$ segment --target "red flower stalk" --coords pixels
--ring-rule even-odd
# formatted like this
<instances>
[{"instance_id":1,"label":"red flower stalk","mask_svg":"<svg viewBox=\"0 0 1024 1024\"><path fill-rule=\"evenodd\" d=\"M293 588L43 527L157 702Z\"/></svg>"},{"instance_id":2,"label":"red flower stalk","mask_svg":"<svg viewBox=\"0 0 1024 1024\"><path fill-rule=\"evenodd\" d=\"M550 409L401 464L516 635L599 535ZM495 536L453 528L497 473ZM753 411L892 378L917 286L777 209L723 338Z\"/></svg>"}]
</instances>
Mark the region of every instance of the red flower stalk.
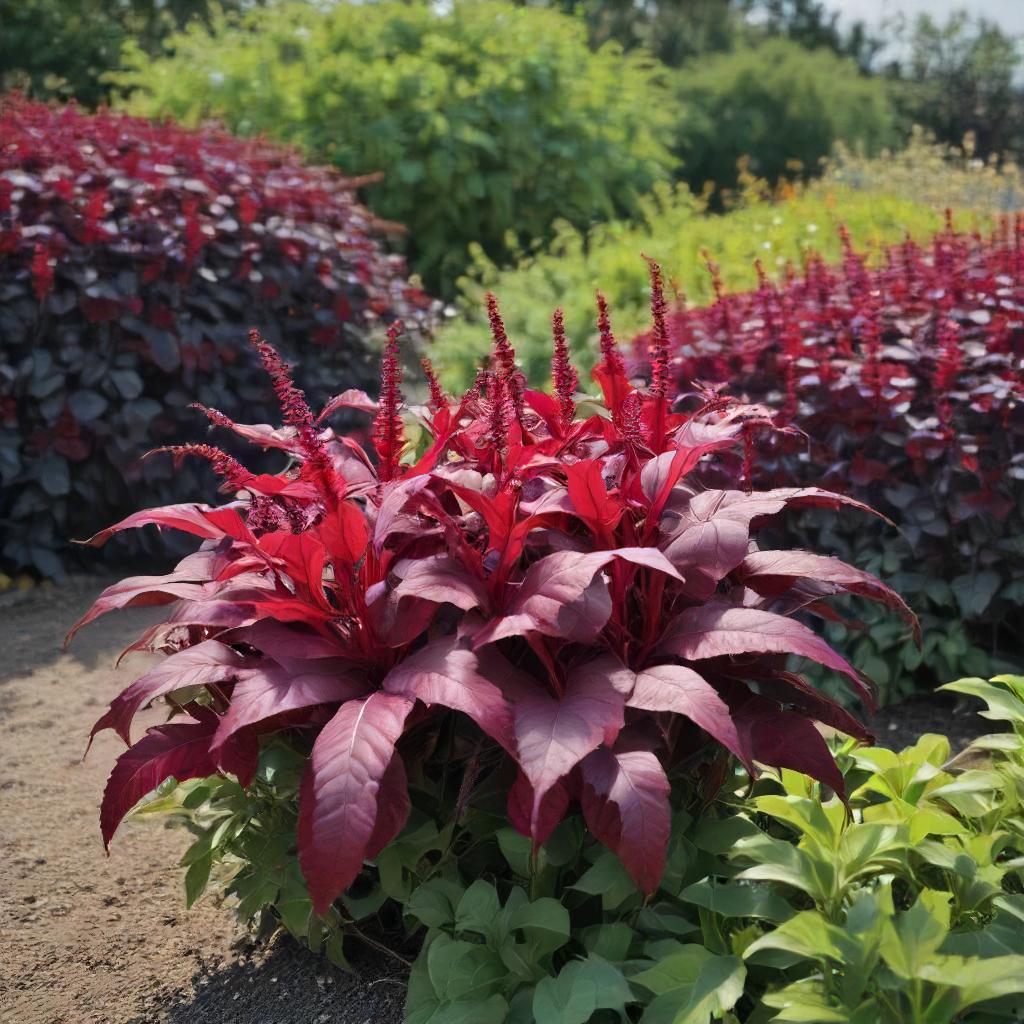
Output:
<instances>
[{"instance_id":1,"label":"red flower stalk","mask_svg":"<svg viewBox=\"0 0 1024 1024\"><path fill-rule=\"evenodd\" d=\"M381 481L387 481L395 477L398 473L400 455L405 444L404 428L400 414L403 398L400 391L401 371L398 355L398 338L403 329L401 323L395 322L388 329L388 340L384 350L381 366L381 391L374 425L373 442L379 458L378 474Z\"/></svg>"},{"instance_id":2,"label":"red flower stalk","mask_svg":"<svg viewBox=\"0 0 1024 1024\"><path fill-rule=\"evenodd\" d=\"M493 293L488 293L486 298L490 327L494 345L492 352L492 362L495 373L509 381L510 385L508 392L513 404L516 417L520 417L522 412L523 392L525 388L525 379L516 366L514 349L507 335L496 298Z\"/></svg>"},{"instance_id":3,"label":"red flower stalk","mask_svg":"<svg viewBox=\"0 0 1024 1024\"><path fill-rule=\"evenodd\" d=\"M186 456L193 456L202 458L209 462L215 473L222 478L227 486L233 491L244 490L253 475L239 462L221 449L207 444L185 444L161 447L148 452L146 457L161 453L171 453L176 468L180 466Z\"/></svg>"},{"instance_id":4,"label":"red flower stalk","mask_svg":"<svg viewBox=\"0 0 1024 1024\"><path fill-rule=\"evenodd\" d=\"M554 343L552 362L552 378L560 412L560 424L564 432L571 424L575 415L575 407L574 396L578 388L579 381L577 372L570 361L564 326L564 318L562 309L556 309L552 318L552 327Z\"/></svg>"},{"instance_id":5,"label":"red flower stalk","mask_svg":"<svg viewBox=\"0 0 1024 1024\"><path fill-rule=\"evenodd\" d=\"M596 297L598 309L598 323L602 361L606 369L613 375L625 376L625 366L611 327L607 300L601 292L597 290Z\"/></svg>"},{"instance_id":6,"label":"red flower stalk","mask_svg":"<svg viewBox=\"0 0 1024 1024\"><path fill-rule=\"evenodd\" d=\"M649 351L651 370L650 392L659 399L665 399L668 387L669 339L667 324L667 303L664 296L661 267L654 259L644 256L649 266L651 294L651 308L653 328Z\"/></svg>"},{"instance_id":7,"label":"red flower stalk","mask_svg":"<svg viewBox=\"0 0 1024 1024\"><path fill-rule=\"evenodd\" d=\"M421 359L421 365L427 380L430 396L429 405L435 412L448 407L449 399L442 387L430 360L425 357Z\"/></svg>"},{"instance_id":8,"label":"red flower stalk","mask_svg":"<svg viewBox=\"0 0 1024 1024\"><path fill-rule=\"evenodd\" d=\"M303 475L316 485L324 500L330 505L338 496L340 481L325 447L316 430L313 416L302 390L295 385L289 366L272 346L263 340L254 327L249 333L250 343L254 346L271 381L286 424L296 430L299 444L304 456Z\"/></svg>"}]
</instances>

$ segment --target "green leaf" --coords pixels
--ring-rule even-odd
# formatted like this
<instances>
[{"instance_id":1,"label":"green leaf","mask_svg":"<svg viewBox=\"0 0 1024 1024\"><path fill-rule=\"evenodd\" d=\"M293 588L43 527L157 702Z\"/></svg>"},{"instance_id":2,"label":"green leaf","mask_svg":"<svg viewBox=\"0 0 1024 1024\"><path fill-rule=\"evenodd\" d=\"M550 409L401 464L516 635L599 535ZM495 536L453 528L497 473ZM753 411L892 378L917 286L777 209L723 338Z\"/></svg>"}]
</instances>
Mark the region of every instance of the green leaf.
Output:
<instances>
[{"instance_id":1,"label":"green leaf","mask_svg":"<svg viewBox=\"0 0 1024 1024\"><path fill-rule=\"evenodd\" d=\"M535 988L532 1008L535 1020L544 1024L586 1024L597 1009L613 1010L622 1015L625 1011L625 1005L634 999L626 979L618 968L591 954L587 959L566 964L555 978L548 977L541 980Z\"/></svg>"},{"instance_id":2,"label":"green leaf","mask_svg":"<svg viewBox=\"0 0 1024 1024\"><path fill-rule=\"evenodd\" d=\"M496 928L499 924L501 905L497 892L492 884L478 879L471 884L459 900L455 912L455 931L460 932L469 931L481 935L497 946Z\"/></svg>"},{"instance_id":3,"label":"green leaf","mask_svg":"<svg viewBox=\"0 0 1024 1024\"><path fill-rule=\"evenodd\" d=\"M968 619L980 617L985 611L1000 586L1001 580L1000 574L990 569L958 576L952 580L951 586L957 601L961 615Z\"/></svg>"},{"instance_id":4,"label":"green leaf","mask_svg":"<svg viewBox=\"0 0 1024 1024\"><path fill-rule=\"evenodd\" d=\"M779 923L793 916L795 912L785 899L766 885L737 882L718 884L707 878L688 886L680 895L683 900L693 903L726 918L757 918Z\"/></svg>"},{"instance_id":5,"label":"green leaf","mask_svg":"<svg viewBox=\"0 0 1024 1024\"><path fill-rule=\"evenodd\" d=\"M539 956L553 951L564 945L570 938L570 919L568 911L561 903L552 898L541 898L520 907L514 911L509 920L510 929L522 931L527 940L533 944Z\"/></svg>"},{"instance_id":6,"label":"green leaf","mask_svg":"<svg viewBox=\"0 0 1024 1024\"><path fill-rule=\"evenodd\" d=\"M710 1016L723 1014L731 1009L743 993L746 970L743 960L734 956L716 956L701 946L675 944L675 951L663 957L654 966L632 977L630 981L651 991L656 997L642 1016L642 1024L706 1024Z\"/></svg>"},{"instance_id":7,"label":"green leaf","mask_svg":"<svg viewBox=\"0 0 1024 1024\"><path fill-rule=\"evenodd\" d=\"M619 859L609 851L604 851L572 887L577 890L588 894L601 896L604 909L613 910L631 897L639 894L633 881Z\"/></svg>"},{"instance_id":8,"label":"green leaf","mask_svg":"<svg viewBox=\"0 0 1024 1024\"><path fill-rule=\"evenodd\" d=\"M429 928L438 928L454 926L457 906L465 891L461 885L449 879L434 878L416 888L405 907L405 912L415 917Z\"/></svg>"},{"instance_id":9,"label":"green leaf","mask_svg":"<svg viewBox=\"0 0 1024 1024\"><path fill-rule=\"evenodd\" d=\"M615 962L625 960L629 954L635 935L634 929L624 922L614 922L587 927L581 933L581 939L586 950L606 960Z\"/></svg>"},{"instance_id":10,"label":"green leaf","mask_svg":"<svg viewBox=\"0 0 1024 1024\"><path fill-rule=\"evenodd\" d=\"M427 954L427 969L433 989L442 1002L472 1001L482 1001L502 988L507 973L501 959L488 947L450 938L442 933L432 941Z\"/></svg>"},{"instance_id":11,"label":"green leaf","mask_svg":"<svg viewBox=\"0 0 1024 1024\"><path fill-rule=\"evenodd\" d=\"M190 865L185 875L186 907L191 908L205 890L208 882L212 866L212 854L207 855L193 861Z\"/></svg>"}]
</instances>

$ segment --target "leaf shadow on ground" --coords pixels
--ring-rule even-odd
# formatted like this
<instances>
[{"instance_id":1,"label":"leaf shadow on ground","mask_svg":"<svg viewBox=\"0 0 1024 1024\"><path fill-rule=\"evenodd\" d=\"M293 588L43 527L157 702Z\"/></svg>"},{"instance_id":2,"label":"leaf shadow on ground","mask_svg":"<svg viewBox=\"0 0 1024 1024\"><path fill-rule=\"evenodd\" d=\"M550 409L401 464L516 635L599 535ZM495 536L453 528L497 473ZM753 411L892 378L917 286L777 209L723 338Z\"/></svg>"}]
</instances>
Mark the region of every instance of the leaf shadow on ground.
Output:
<instances>
[{"instance_id":1,"label":"leaf shadow on ground","mask_svg":"<svg viewBox=\"0 0 1024 1024\"><path fill-rule=\"evenodd\" d=\"M130 1019L126 1024L252 1024L401 1024L407 982L402 965L380 953L367 949L353 951L351 974L340 971L283 934L264 946L245 943L234 959L216 957L204 960L187 985L177 992L166 993L152 1010Z\"/></svg>"}]
</instances>

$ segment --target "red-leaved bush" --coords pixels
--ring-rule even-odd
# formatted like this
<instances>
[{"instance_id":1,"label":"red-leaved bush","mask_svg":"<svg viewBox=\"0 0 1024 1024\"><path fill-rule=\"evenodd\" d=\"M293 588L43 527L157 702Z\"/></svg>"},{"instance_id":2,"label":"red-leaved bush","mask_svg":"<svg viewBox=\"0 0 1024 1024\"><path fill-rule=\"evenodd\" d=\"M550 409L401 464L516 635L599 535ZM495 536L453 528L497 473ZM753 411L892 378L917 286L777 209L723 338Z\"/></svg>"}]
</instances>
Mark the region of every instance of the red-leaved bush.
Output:
<instances>
[{"instance_id":1,"label":"red-leaved bush","mask_svg":"<svg viewBox=\"0 0 1024 1024\"><path fill-rule=\"evenodd\" d=\"M955 232L950 222L925 250L910 241L890 249L876 269L845 240L845 258L838 268L810 258L804 274L776 286L763 277L757 290L728 295L716 287L717 301L704 308L676 307L668 318L673 383L685 393L696 381L727 384L732 393L773 408L775 424L798 429L758 435L751 482L759 486L819 484L855 497L900 523L900 538L835 518L789 522L781 536L785 543L835 552L858 564L880 569L921 614L926 636L924 682L930 684L965 673L988 675L1021 663L1024 557L1024 219L1011 226L1005 219L989 239ZM918 670L921 654L906 645L906 632L884 625L858 641L854 661L885 683ZM636 340L637 371L649 348L663 343L651 334Z\"/></svg>"},{"instance_id":2,"label":"red-leaved bush","mask_svg":"<svg viewBox=\"0 0 1024 1024\"><path fill-rule=\"evenodd\" d=\"M605 404L585 418L575 408L577 382L555 313L554 396L530 389L519 370L494 299L490 299L493 361L461 399L446 397L429 369L430 406L408 410L429 430L430 446L414 454L405 441L396 326L385 354L373 434L375 457L321 425L339 407L369 408L367 396L348 390L315 418L274 349L253 336L284 413L283 428L239 426L214 413L215 422L291 456L293 467L276 475L256 475L212 447L179 450L212 460L235 499L220 507L183 504L139 512L93 539L150 524L199 536L204 544L167 576L130 578L107 589L72 632L115 607L168 604L171 613L130 648L161 652L167 657L118 696L93 730L112 728L128 743L131 718L144 703L165 696L176 711L171 723L151 729L119 758L103 796L101 825L107 843L128 809L162 780L232 772L246 786L254 774L260 737L285 728L308 739L309 758L299 800L298 856L316 910L322 913L402 827L410 807L407 778L418 775L440 715L471 719L480 736L517 766L507 809L514 826L541 844L575 801L593 833L616 852L644 892L655 890L664 866L670 827L669 772L713 739L720 778L730 753L754 771L755 763L803 770L843 793L843 781L815 721L864 738L859 722L792 672L786 656L807 658L840 674L859 697L870 703L868 682L797 616L826 613L825 599L848 590L879 600L913 624L914 617L896 594L864 572L810 552L760 550L753 538L761 525L789 508L864 505L814 487L750 491L714 484L736 472L735 447L764 413L712 395L689 415L672 412L666 391L667 352L657 351L655 388L639 391L629 383L601 301L602 361L594 372ZM664 330L659 273L653 268L656 319Z\"/></svg>"},{"instance_id":3,"label":"red-leaved bush","mask_svg":"<svg viewBox=\"0 0 1024 1024\"><path fill-rule=\"evenodd\" d=\"M368 335L398 315L413 326L425 316L426 299L404 281L402 261L384 252L377 238L382 226L355 200L354 183L329 170L305 167L287 150L213 131L193 132L171 125L105 113L92 115L3 96L0 100L0 362L0 568L30 568L43 575L60 576L68 538L87 535L135 506L170 500L170 488L183 482L165 462L140 463L141 453L166 441L201 436L202 418L186 411L189 400L217 406L229 414L264 419L275 415L258 362L231 325L241 318L260 323L269 337L300 364L310 380L369 386L377 364ZM185 484L193 494L214 493L210 477L186 468Z\"/></svg>"}]
</instances>

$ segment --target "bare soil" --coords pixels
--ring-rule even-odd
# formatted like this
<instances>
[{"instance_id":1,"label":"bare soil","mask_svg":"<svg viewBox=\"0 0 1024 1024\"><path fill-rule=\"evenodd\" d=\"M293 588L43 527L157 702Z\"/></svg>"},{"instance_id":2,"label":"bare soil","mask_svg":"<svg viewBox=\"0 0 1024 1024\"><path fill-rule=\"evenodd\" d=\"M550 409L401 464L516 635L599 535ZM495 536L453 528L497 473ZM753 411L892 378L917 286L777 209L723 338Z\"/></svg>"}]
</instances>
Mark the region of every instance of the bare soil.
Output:
<instances>
[{"instance_id":1,"label":"bare soil","mask_svg":"<svg viewBox=\"0 0 1024 1024\"><path fill-rule=\"evenodd\" d=\"M115 670L116 653L153 618L148 611L114 613L80 633L69 652L61 652L62 637L106 581L86 577L60 587L0 597L0 1020L5 1024L373 1024L398 1024L406 990L400 964L372 952L355 958L358 974L346 975L286 938L254 947L228 906L209 896L186 912L179 861L188 837L179 831L141 823L125 822L105 856L98 828L98 806L105 780L122 744L109 731L98 737L86 761L81 760L89 730L109 700L141 671L144 661L134 657ZM146 712L136 726L137 734L160 718L159 713Z\"/></svg>"},{"instance_id":2,"label":"bare soil","mask_svg":"<svg viewBox=\"0 0 1024 1024\"><path fill-rule=\"evenodd\" d=\"M209 896L186 912L178 862L188 837L177 831L149 824L125 822L105 856L99 834L98 807L104 781L122 745L109 731L98 737L87 760L81 761L89 729L110 699L142 670L138 657L115 670L115 655L154 616L145 610L114 613L83 631L67 653L60 649L67 627L82 614L106 580L82 577L64 586L0 597L0 1022L8 1024L399 1024L406 982L397 962L371 951L355 954L356 975L346 975L284 937L260 946L251 943L228 906ZM966 707L927 695L874 716L870 723L880 743L899 749L926 731L950 733L957 749L986 725ZM137 733L160 718L159 712L146 712L136 726Z\"/></svg>"}]
</instances>

